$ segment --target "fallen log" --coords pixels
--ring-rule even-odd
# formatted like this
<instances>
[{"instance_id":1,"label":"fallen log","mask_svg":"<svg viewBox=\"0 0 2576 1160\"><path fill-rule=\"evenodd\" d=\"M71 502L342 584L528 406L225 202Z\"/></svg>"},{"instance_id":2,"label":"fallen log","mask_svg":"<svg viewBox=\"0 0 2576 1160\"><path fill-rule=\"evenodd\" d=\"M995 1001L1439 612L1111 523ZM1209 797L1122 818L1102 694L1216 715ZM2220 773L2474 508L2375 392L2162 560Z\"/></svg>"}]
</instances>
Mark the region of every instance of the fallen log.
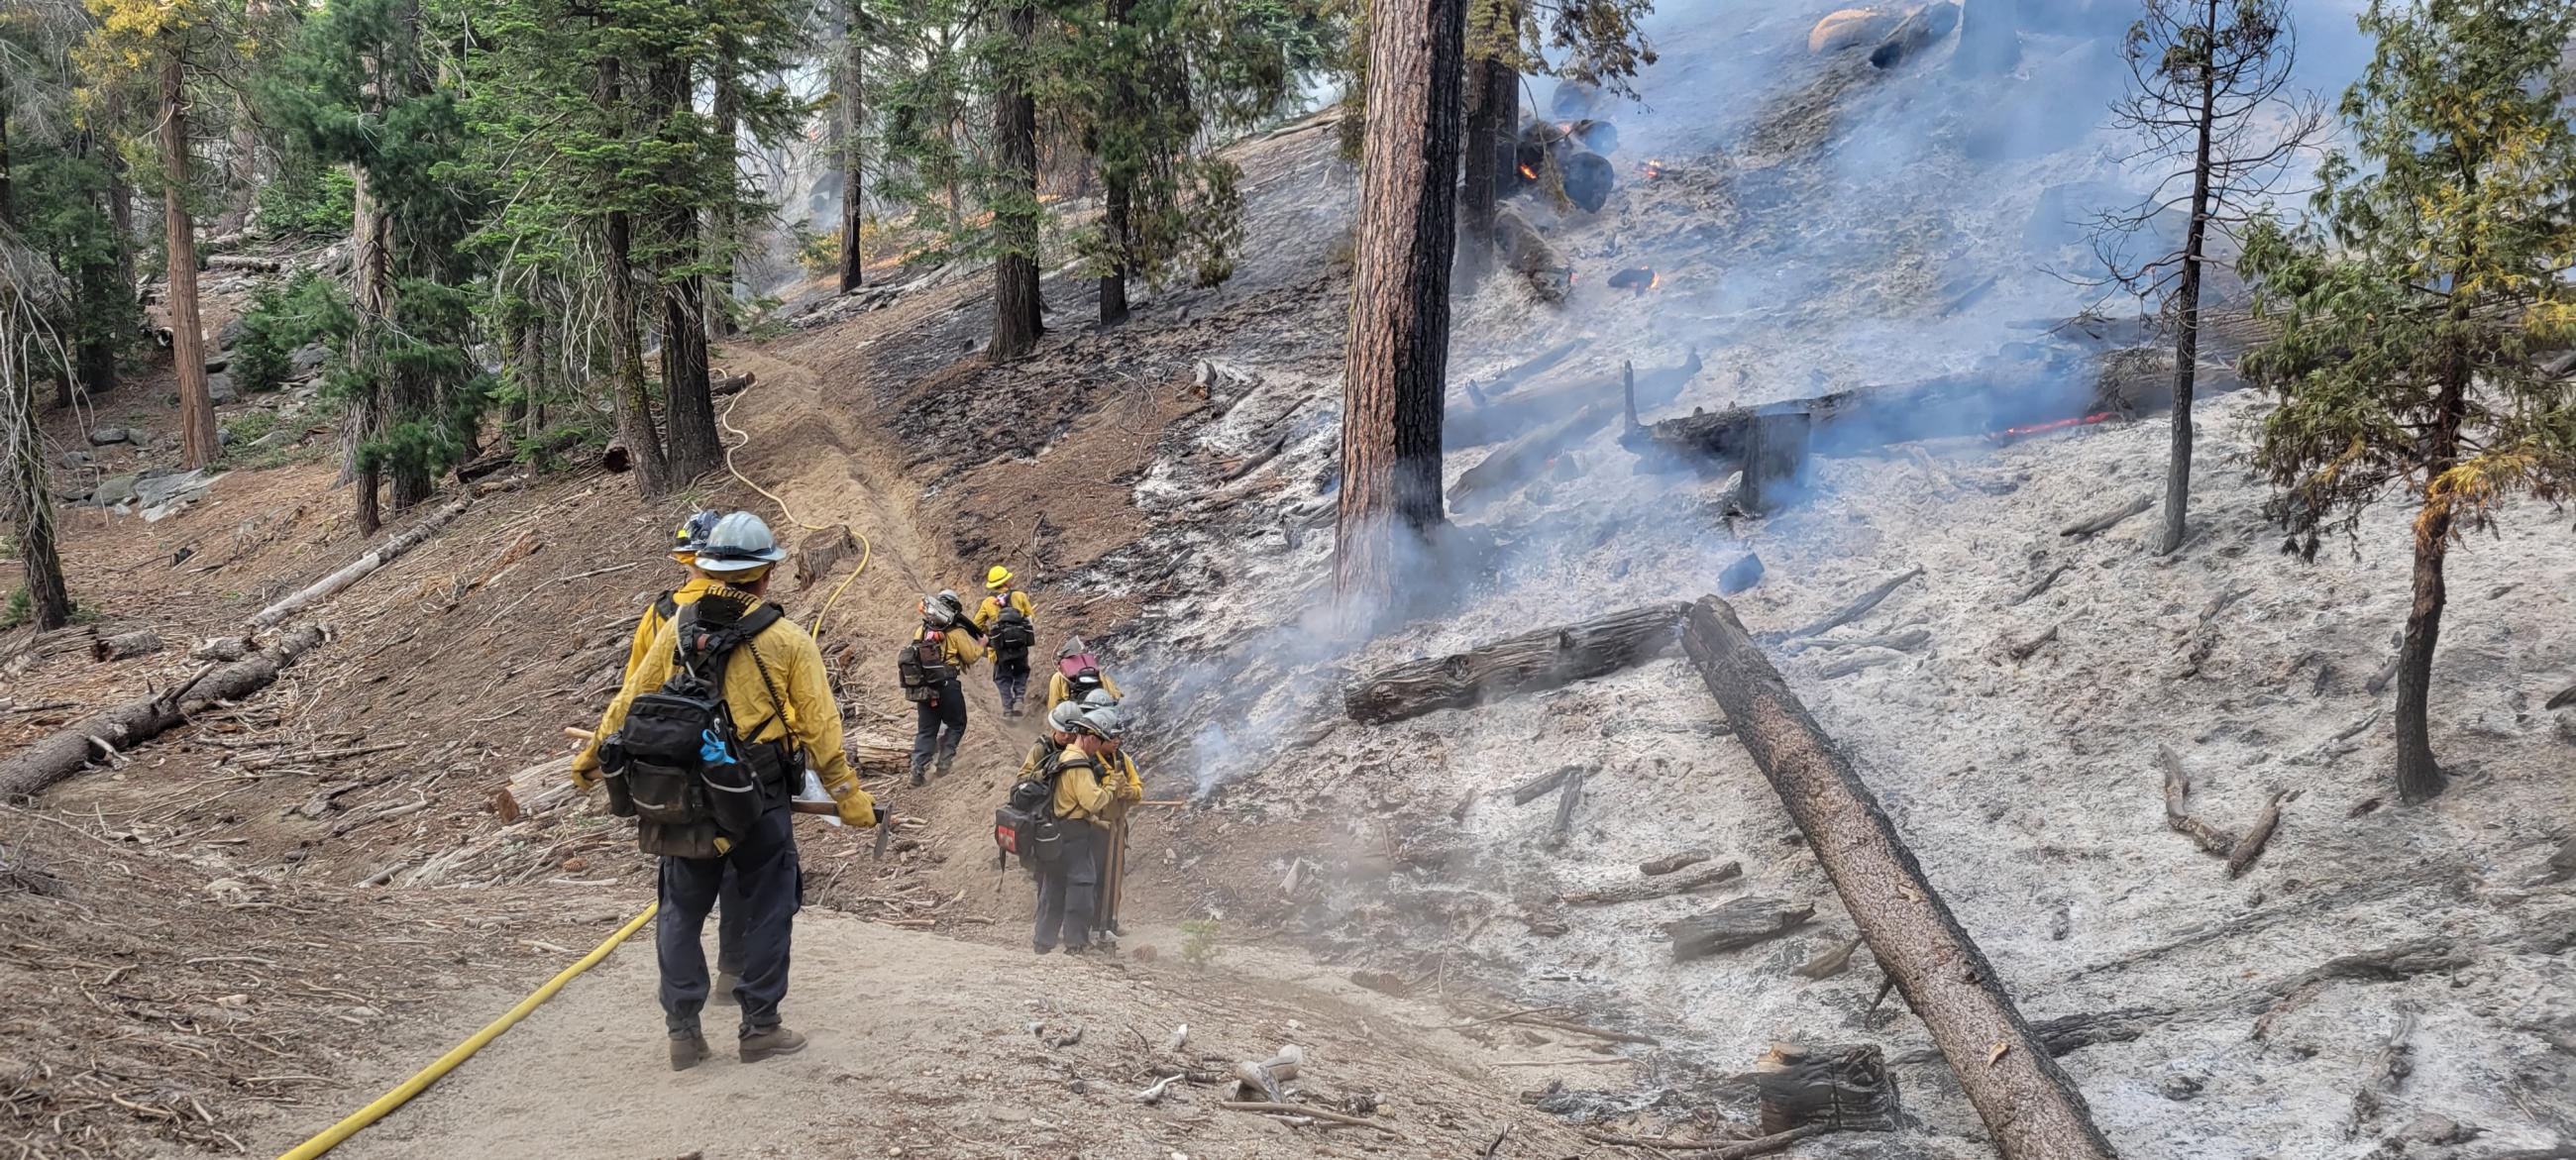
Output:
<instances>
[{"instance_id":1,"label":"fallen log","mask_svg":"<svg viewBox=\"0 0 2576 1160\"><path fill-rule=\"evenodd\" d=\"M1925 573L1925 568L1918 566L1879 585L1827 617L1790 631L1764 634L1760 639L1765 645L1774 645L1827 632L1855 620L1873 610L1898 588Z\"/></svg>"},{"instance_id":2,"label":"fallen log","mask_svg":"<svg viewBox=\"0 0 2576 1160\"><path fill-rule=\"evenodd\" d=\"M2052 1057L2062 1057L2076 1050L2099 1043L2133 1041L2141 1037L2151 1025L2176 1014L2176 1008L2139 1006L2100 1012L2079 1013L2050 1019L2031 1024L2032 1033ZM1915 1051L1898 1056L1892 1061L1899 1064L1925 1064L1939 1061L1941 1057L1937 1051Z\"/></svg>"},{"instance_id":3,"label":"fallen log","mask_svg":"<svg viewBox=\"0 0 2576 1160\"><path fill-rule=\"evenodd\" d=\"M1673 922L1666 928L1672 939L1674 962L1688 961L1765 942L1788 933L1813 918L1814 904L1793 904L1777 898L1751 897L1731 901L1715 910Z\"/></svg>"},{"instance_id":4,"label":"fallen log","mask_svg":"<svg viewBox=\"0 0 2576 1160\"><path fill-rule=\"evenodd\" d=\"M202 265L209 271L236 271L266 273L275 273L284 268L281 259L249 255L217 254L206 257Z\"/></svg>"},{"instance_id":5,"label":"fallen log","mask_svg":"<svg viewBox=\"0 0 2576 1160\"><path fill-rule=\"evenodd\" d=\"M1713 855L1703 851L1690 851L1669 855L1641 863L1639 869L1641 874L1648 877L1666 875L1709 860Z\"/></svg>"},{"instance_id":6,"label":"fallen log","mask_svg":"<svg viewBox=\"0 0 2576 1160\"><path fill-rule=\"evenodd\" d=\"M101 661L119 660L159 652L164 644L155 632L147 629L98 639L92 649L94 659Z\"/></svg>"},{"instance_id":7,"label":"fallen log","mask_svg":"<svg viewBox=\"0 0 2576 1160\"><path fill-rule=\"evenodd\" d=\"M1592 402L1564 420L1536 428L1504 445L1461 474L1448 493L1450 509L1456 515L1472 515L1491 503L1506 498L1539 473L1547 462L1609 421L1617 402L1606 398Z\"/></svg>"},{"instance_id":8,"label":"fallen log","mask_svg":"<svg viewBox=\"0 0 2576 1160\"><path fill-rule=\"evenodd\" d=\"M1898 1090L1877 1046L1865 1045L1810 1048L1784 1043L1775 1045L1760 1059L1753 1074L1758 1095L1758 1129L1768 1136L1810 1126L1841 1130L1892 1131L1900 1127Z\"/></svg>"},{"instance_id":9,"label":"fallen log","mask_svg":"<svg viewBox=\"0 0 2576 1160\"><path fill-rule=\"evenodd\" d=\"M1407 662L1358 679L1344 689L1346 716L1358 722L1380 724L1447 708L1463 708L1511 694L1559 686L1612 672L1650 659L1669 646L1684 606L1674 602L1626 610L1578 624L1542 629L1482 645L1462 653Z\"/></svg>"},{"instance_id":10,"label":"fallen log","mask_svg":"<svg viewBox=\"0 0 2576 1160\"><path fill-rule=\"evenodd\" d=\"M2024 590L2007 604L2007 607L2016 607L2038 597L2050 589L2060 577L2072 568L2073 564L2061 564Z\"/></svg>"},{"instance_id":11,"label":"fallen log","mask_svg":"<svg viewBox=\"0 0 2576 1160\"><path fill-rule=\"evenodd\" d=\"M739 393L755 384L756 375L752 372L746 371L739 374L722 375L711 378L709 388L712 397L723 397Z\"/></svg>"},{"instance_id":12,"label":"fallen log","mask_svg":"<svg viewBox=\"0 0 2576 1160\"><path fill-rule=\"evenodd\" d=\"M2061 536L2083 539L2097 535L2136 515L2148 510L2155 502L2150 496L2140 496L2117 508L2077 522L2061 530Z\"/></svg>"},{"instance_id":13,"label":"fallen log","mask_svg":"<svg viewBox=\"0 0 2576 1160\"><path fill-rule=\"evenodd\" d=\"M274 682L280 671L327 639L324 627L307 626L278 639L271 647L237 662L206 667L196 677L171 689L119 705L34 742L0 765L0 801L29 798L83 768L97 751L102 755L128 749L181 723L188 714L221 700L239 700Z\"/></svg>"},{"instance_id":14,"label":"fallen log","mask_svg":"<svg viewBox=\"0 0 2576 1160\"><path fill-rule=\"evenodd\" d=\"M1511 793L1515 805L1525 805L1556 789L1569 777L1583 770L1580 765L1566 765L1528 780L1513 789Z\"/></svg>"},{"instance_id":15,"label":"fallen log","mask_svg":"<svg viewBox=\"0 0 2576 1160\"><path fill-rule=\"evenodd\" d=\"M1657 877L1596 889L1570 892L1559 895L1559 901L1569 905L1599 905L1641 901L1681 894L1728 882L1742 876L1741 862L1731 861L1720 866L1704 868L1679 877Z\"/></svg>"},{"instance_id":16,"label":"fallen log","mask_svg":"<svg viewBox=\"0 0 2576 1160\"><path fill-rule=\"evenodd\" d=\"M268 606L252 616L249 622L256 628L274 627L307 606L326 599L348 588L430 537L470 507L471 500L459 500L433 513L402 533L387 540L349 564L319 581Z\"/></svg>"},{"instance_id":17,"label":"fallen log","mask_svg":"<svg viewBox=\"0 0 2576 1160\"><path fill-rule=\"evenodd\" d=\"M2334 981L2399 982L2424 974L2448 973L2470 964L2470 954L2444 939L2428 938L2368 952L2339 956L2271 989L2276 997L2257 1018L2251 1037L2258 1039L2267 1038L2274 1023L2284 1015L2307 1004L2324 984Z\"/></svg>"},{"instance_id":18,"label":"fallen log","mask_svg":"<svg viewBox=\"0 0 2576 1160\"><path fill-rule=\"evenodd\" d=\"M1819 980L1837 975L1846 969L1852 956L1862 944L1862 940L1854 938L1824 950L1793 971L1793 975L1812 980Z\"/></svg>"},{"instance_id":19,"label":"fallen log","mask_svg":"<svg viewBox=\"0 0 2576 1160\"><path fill-rule=\"evenodd\" d=\"M2113 1154L2076 1087L2033 1036L1988 961L1942 900L1870 791L1803 708L1726 603L1711 595L1693 605L1684 623L1683 646L1732 726L1821 861L1878 964L1920 1017L2007 1160L2110 1160Z\"/></svg>"},{"instance_id":20,"label":"fallen log","mask_svg":"<svg viewBox=\"0 0 2576 1160\"><path fill-rule=\"evenodd\" d=\"M1561 790L1558 809L1554 819L1549 840L1551 846L1562 845L1569 837L1574 813L1581 801L1587 774L1585 769L1577 766L1565 780Z\"/></svg>"},{"instance_id":21,"label":"fallen log","mask_svg":"<svg viewBox=\"0 0 2576 1160\"><path fill-rule=\"evenodd\" d=\"M1901 652L1914 652L1930 642L1932 633L1924 629L1915 629L1903 633L1834 639L1807 639L1784 644L1780 650L1783 655L1793 655L1813 649L1836 650L1854 648L1878 648Z\"/></svg>"},{"instance_id":22,"label":"fallen log","mask_svg":"<svg viewBox=\"0 0 2576 1160\"><path fill-rule=\"evenodd\" d=\"M1619 405L1624 394L1632 394L1635 407L1659 407L1671 404L1705 367L1695 348L1683 363L1671 368L1651 369L1634 377L1632 386L1622 374L1600 374L1556 386L1535 386L1493 399L1483 406L1449 409L1444 418L1442 434L1443 450L1454 451L1502 441L1575 415L1598 401Z\"/></svg>"},{"instance_id":23,"label":"fallen log","mask_svg":"<svg viewBox=\"0 0 2576 1160\"><path fill-rule=\"evenodd\" d=\"M2289 795L2289 790L2274 793L2247 832L2226 854L2230 878L2241 877L2259 858L2279 823L2282 803Z\"/></svg>"}]
</instances>

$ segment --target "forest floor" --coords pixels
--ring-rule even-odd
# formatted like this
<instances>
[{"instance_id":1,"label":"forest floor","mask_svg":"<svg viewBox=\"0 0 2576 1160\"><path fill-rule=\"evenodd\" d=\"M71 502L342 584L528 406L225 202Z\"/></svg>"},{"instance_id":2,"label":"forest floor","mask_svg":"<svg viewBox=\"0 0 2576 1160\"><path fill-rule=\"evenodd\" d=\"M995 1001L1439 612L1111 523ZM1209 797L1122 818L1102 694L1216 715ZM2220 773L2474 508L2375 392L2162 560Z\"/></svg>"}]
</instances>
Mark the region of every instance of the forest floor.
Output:
<instances>
[{"instance_id":1,"label":"forest floor","mask_svg":"<svg viewBox=\"0 0 2576 1160\"><path fill-rule=\"evenodd\" d=\"M805 824L809 903L787 1015L816 1045L776 1064L663 1071L647 943L631 943L417 1102L343 1147L358 1155L1642 1156L1583 1134L1722 1136L1745 1125L1744 1072L1773 1040L1881 1045L1906 1095L1907 1130L1802 1143L1804 1157L1986 1157L1984 1132L1865 952L1823 980L1789 973L1853 932L1811 855L1688 667L1674 656L1558 691L1371 728L1340 719L1345 673L1650 601L1697 598L1746 551L1768 574L1733 602L1756 630L1802 625L1885 579L1923 568L1868 618L1776 660L1871 785L2031 1019L2089 1018L2099 1032L2063 1059L2123 1154L2256 1160L2544 1155L2576 1132L2576 894L2540 880L2576 809L2576 715L2540 703L2576 678L2576 553L2556 512L2521 508L2455 555L2433 728L2460 784L2428 807L2388 799L2385 662L2406 600L2402 503L2311 564L2280 556L2246 457L2259 399L2241 392L2206 402L2193 540L2173 558L2145 553L2151 514L2083 539L2059 530L2156 487L2165 427L2130 417L2038 437L1928 440L1819 464L1809 502L1763 521L1728 511L1726 483L1636 460L1607 427L1586 433L1461 524L1498 550L1474 568L1416 576L1449 610L1356 648L1309 625L1330 551L1350 172L1315 124L1242 146L1250 241L1227 286L1151 293L1125 328L1094 331L1088 284L1050 279L1051 336L1035 358L998 368L974 353L991 320L974 278L922 290L845 321L718 351L759 381L726 410L735 467L781 504L727 476L642 504L626 478L575 468L502 486L418 549L308 615L336 638L261 695L216 711L0 817L0 1127L29 1156L274 1152L330 1124L480 1026L642 909L654 879L623 827L580 808L506 821L492 792L597 718L639 610L668 583L667 529L697 504L756 508L796 547L866 540L777 595L821 634L855 736L900 743L911 725L885 663L919 595L1007 561L1035 584L1046 649L1069 630L1100 644L1137 710L1149 796L1193 801L1139 822L1127 957L1030 958L1025 878L992 867L988 814L1029 736L971 679L975 724L959 774L924 791L876 781L907 822L882 863L861 836ZM1710 361L1647 417L1975 368L2000 346L2059 344L2039 292L1988 271L2041 257L1987 239L2022 237L2041 192L2091 172L2061 150L1993 160L1958 108L2041 100L2082 49L2037 62L2022 87L1933 101L1923 80L1802 71L1724 140L1645 141L1669 167L1588 219L1521 201L1573 274L1561 302L1500 276L1458 302L1452 418L1485 413L1465 386L1563 341L1591 342L1538 388ZM360 554L320 436L241 464L165 519L66 507L66 568L95 623L56 638L0 637L0 745L14 746L195 669L183 650ZM1746 866L1714 895L1814 902L1817 919L1773 945L1680 964L1655 932L1705 899L1575 907L1562 894L1634 879L1639 861L1688 849ZM1372 1099L1391 1134L1292 1127L1214 1106L1211 1086L1135 1103L1179 1023L1214 1063L1305 1047L1315 1107ZM2290 791L2265 858L2237 880L2163 824L2160 748L2194 773L2193 809L2230 828ZM1843 145L1893 110L1934 121L1901 189L1854 182ZM102 421L172 429L164 382L145 381L51 431L66 449ZM1592 771L1561 838L1554 797L1515 808L1511 787L1569 763ZM1659 1040L1616 1049L1578 1031L1477 1020L1526 1008ZM83 635L146 627L171 651L94 663ZM1815 4L1747 17L1795 53ZM295 399L256 396L224 410L296 430ZM1607 273L1645 263L1667 275L1650 297L1609 288ZM1179 962L1189 919L1216 919L1212 962ZM100 473L169 460L171 453L97 448ZM1483 460L1482 444L1451 449L1450 482ZM1682 38L1674 60L1725 58Z\"/></svg>"}]
</instances>

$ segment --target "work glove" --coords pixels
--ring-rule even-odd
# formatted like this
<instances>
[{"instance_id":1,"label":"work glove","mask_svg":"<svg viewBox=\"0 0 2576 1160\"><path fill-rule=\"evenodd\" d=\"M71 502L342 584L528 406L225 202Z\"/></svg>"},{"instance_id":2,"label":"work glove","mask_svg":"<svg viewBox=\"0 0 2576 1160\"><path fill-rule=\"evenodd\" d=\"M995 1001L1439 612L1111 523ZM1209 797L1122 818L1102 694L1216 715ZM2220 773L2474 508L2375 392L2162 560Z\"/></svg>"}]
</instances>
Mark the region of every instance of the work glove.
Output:
<instances>
[{"instance_id":1,"label":"work glove","mask_svg":"<svg viewBox=\"0 0 2576 1160\"><path fill-rule=\"evenodd\" d=\"M864 828L876 825L884 813L876 807L871 795L863 790L854 789L836 800L837 814L845 826Z\"/></svg>"},{"instance_id":2,"label":"work glove","mask_svg":"<svg viewBox=\"0 0 2576 1160\"><path fill-rule=\"evenodd\" d=\"M573 759L570 768L571 779L575 788L579 791L588 793L600 784L599 763L593 755L587 752Z\"/></svg>"}]
</instances>

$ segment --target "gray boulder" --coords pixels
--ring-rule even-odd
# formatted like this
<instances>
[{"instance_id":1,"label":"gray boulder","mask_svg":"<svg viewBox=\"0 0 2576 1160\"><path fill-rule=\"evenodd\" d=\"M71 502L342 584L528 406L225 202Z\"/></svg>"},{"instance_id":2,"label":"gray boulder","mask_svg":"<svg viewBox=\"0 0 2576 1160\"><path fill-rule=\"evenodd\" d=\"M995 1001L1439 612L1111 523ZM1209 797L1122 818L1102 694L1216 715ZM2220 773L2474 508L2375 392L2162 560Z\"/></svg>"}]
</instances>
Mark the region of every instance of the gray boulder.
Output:
<instances>
[{"instance_id":1,"label":"gray boulder","mask_svg":"<svg viewBox=\"0 0 2576 1160\"><path fill-rule=\"evenodd\" d=\"M211 482L212 476L204 468L181 473L164 474L137 480L134 499L147 509L160 509L193 500L203 495Z\"/></svg>"},{"instance_id":2,"label":"gray boulder","mask_svg":"<svg viewBox=\"0 0 2576 1160\"><path fill-rule=\"evenodd\" d=\"M122 475L104 479L90 497L90 501L100 506L116 506L132 502L138 495L138 478L134 475Z\"/></svg>"},{"instance_id":3,"label":"gray boulder","mask_svg":"<svg viewBox=\"0 0 2576 1160\"><path fill-rule=\"evenodd\" d=\"M208 394L212 402L219 405L232 403L238 400L239 392L229 374L209 374L207 382Z\"/></svg>"},{"instance_id":4,"label":"gray boulder","mask_svg":"<svg viewBox=\"0 0 2576 1160\"><path fill-rule=\"evenodd\" d=\"M67 469L76 470L90 466L94 461L94 456L89 452L75 449L64 451L60 458L60 465Z\"/></svg>"},{"instance_id":5,"label":"gray boulder","mask_svg":"<svg viewBox=\"0 0 2576 1160\"><path fill-rule=\"evenodd\" d=\"M106 446L129 442L132 438L132 432L127 429L119 427L99 427L87 433L87 441L94 446Z\"/></svg>"},{"instance_id":6,"label":"gray boulder","mask_svg":"<svg viewBox=\"0 0 2576 1160\"><path fill-rule=\"evenodd\" d=\"M328 350L320 344L314 343L298 348L290 357L294 373L300 377L316 373L328 358Z\"/></svg>"},{"instance_id":7,"label":"gray boulder","mask_svg":"<svg viewBox=\"0 0 2576 1160\"><path fill-rule=\"evenodd\" d=\"M217 336L217 344L219 348L228 351L238 343L246 328L246 316L236 315L225 323L220 329Z\"/></svg>"}]
</instances>

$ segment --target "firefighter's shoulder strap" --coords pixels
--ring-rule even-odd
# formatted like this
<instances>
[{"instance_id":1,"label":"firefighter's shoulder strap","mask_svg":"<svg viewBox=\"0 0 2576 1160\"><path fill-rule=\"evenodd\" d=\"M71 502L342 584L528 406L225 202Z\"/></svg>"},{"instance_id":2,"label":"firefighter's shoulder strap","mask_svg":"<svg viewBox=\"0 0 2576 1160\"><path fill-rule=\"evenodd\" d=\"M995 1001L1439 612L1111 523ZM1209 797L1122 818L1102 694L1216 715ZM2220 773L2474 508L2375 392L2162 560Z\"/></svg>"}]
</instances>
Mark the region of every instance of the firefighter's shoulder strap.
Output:
<instances>
[{"instance_id":1,"label":"firefighter's shoulder strap","mask_svg":"<svg viewBox=\"0 0 2576 1160\"><path fill-rule=\"evenodd\" d=\"M706 630L699 622L700 604L688 605L676 629L679 662L721 696L728 668L737 650L750 654L775 711L747 727L737 727L736 734L748 743L772 717L784 719L792 742L795 723L792 702L781 694L752 641L785 616L778 606L763 602L732 623ZM713 661L712 671L702 667Z\"/></svg>"}]
</instances>

